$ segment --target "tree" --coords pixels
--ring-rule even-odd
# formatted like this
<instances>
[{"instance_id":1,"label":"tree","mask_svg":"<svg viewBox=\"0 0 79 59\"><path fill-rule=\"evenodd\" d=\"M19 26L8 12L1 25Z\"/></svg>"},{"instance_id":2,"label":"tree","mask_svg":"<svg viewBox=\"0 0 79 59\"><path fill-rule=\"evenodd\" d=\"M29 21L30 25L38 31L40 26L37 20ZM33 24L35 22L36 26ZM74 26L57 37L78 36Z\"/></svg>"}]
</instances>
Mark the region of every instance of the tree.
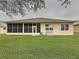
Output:
<instances>
[{"instance_id":1,"label":"tree","mask_svg":"<svg viewBox=\"0 0 79 59\"><path fill-rule=\"evenodd\" d=\"M33 10L34 11L38 11L38 9L46 8L45 7L45 1L43 0L0 0L0 10L1 10L6 13L6 15L10 16L11 17L13 15L19 15L17 14L25 15L25 11L28 10L28 11ZM63 0L65 1L61 0L56 0L62 2L61 6L65 5L65 7L68 7L66 6L70 4L70 1L68 0Z\"/></svg>"},{"instance_id":2,"label":"tree","mask_svg":"<svg viewBox=\"0 0 79 59\"><path fill-rule=\"evenodd\" d=\"M71 4L71 1L69 0L56 0L62 2L61 5L61 6L65 6L66 9L67 7L67 6Z\"/></svg>"}]
</instances>

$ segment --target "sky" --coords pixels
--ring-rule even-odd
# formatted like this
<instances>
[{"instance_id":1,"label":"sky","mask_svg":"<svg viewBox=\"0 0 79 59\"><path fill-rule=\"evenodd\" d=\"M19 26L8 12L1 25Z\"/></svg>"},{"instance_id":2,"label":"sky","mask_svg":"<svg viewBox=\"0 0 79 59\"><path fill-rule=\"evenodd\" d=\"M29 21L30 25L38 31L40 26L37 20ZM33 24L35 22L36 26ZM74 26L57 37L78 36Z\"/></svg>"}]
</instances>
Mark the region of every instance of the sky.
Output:
<instances>
[{"instance_id":1,"label":"sky","mask_svg":"<svg viewBox=\"0 0 79 59\"><path fill-rule=\"evenodd\" d=\"M24 19L33 18L48 18L57 19L61 19L74 20L78 20L79 18L79 0L71 0L71 5L66 8L65 7L60 5L60 2L57 2L57 0L45 0L46 5L46 9L42 9L37 11L38 12L30 11L32 12L27 12L27 14L23 17L19 15L17 16L13 16L13 18L11 18L4 13L5 12L0 11L0 21L14 20Z\"/></svg>"}]
</instances>

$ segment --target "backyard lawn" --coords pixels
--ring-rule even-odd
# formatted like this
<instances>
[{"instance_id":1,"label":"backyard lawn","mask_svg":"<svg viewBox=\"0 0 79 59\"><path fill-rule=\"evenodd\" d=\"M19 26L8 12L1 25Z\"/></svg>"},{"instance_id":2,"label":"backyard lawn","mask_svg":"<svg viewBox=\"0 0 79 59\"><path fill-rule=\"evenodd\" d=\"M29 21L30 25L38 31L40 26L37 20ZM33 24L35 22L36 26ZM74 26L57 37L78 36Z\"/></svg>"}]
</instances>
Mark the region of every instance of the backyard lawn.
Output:
<instances>
[{"instance_id":1,"label":"backyard lawn","mask_svg":"<svg viewBox=\"0 0 79 59\"><path fill-rule=\"evenodd\" d=\"M12 36L0 35L0 59L79 59L79 37L78 35L72 36Z\"/></svg>"}]
</instances>

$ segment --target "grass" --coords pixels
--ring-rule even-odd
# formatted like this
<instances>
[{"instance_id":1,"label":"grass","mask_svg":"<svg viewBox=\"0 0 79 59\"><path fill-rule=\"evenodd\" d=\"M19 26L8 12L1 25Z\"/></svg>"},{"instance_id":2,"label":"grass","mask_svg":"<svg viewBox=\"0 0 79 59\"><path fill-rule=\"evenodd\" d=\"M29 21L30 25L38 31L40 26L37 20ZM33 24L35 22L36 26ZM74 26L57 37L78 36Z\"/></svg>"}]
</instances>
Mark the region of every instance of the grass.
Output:
<instances>
[{"instance_id":1,"label":"grass","mask_svg":"<svg viewBox=\"0 0 79 59\"><path fill-rule=\"evenodd\" d=\"M0 35L0 59L79 59L79 37L78 35L70 36L12 36Z\"/></svg>"}]
</instances>

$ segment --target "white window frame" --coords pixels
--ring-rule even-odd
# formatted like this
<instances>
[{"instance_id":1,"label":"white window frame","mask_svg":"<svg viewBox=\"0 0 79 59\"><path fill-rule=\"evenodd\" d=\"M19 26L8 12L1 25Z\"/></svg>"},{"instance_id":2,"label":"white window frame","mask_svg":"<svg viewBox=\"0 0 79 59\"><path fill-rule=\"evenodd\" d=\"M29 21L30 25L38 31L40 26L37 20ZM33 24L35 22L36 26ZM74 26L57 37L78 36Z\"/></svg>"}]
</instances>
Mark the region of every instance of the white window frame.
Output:
<instances>
[{"instance_id":1,"label":"white window frame","mask_svg":"<svg viewBox=\"0 0 79 59\"><path fill-rule=\"evenodd\" d=\"M53 24L49 23L45 24L45 27L46 31L54 31L53 30ZM48 25L48 26L47 27L47 25ZM48 29L49 30L47 30L47 29Z\"/></svg>"},{"instance_id":2,"label":"white window frame","mask_svg":"<svg viewBox=\"0 0 79 59\"><path fill-rule=\"evenodd\" d=\"M61 31L68 31L69 29L69 24L65 24L61 24ZM68 27L66 26L68 25ZM63 27L62 28L62 26L63 26Z\"/></svg>"}]
</instances>

